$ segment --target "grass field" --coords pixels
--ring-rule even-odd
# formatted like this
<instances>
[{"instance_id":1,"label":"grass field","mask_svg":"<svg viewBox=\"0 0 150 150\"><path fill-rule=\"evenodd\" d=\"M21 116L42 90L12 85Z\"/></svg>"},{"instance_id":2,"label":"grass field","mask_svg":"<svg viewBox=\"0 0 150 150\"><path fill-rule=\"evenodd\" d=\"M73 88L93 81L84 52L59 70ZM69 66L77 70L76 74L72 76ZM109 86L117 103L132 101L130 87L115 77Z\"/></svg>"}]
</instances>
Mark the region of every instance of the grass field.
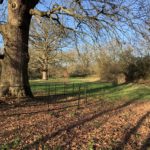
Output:
<instances>
[{"instance_id":1,"label":"grass field","mask_svg":"<svg viewBox=\"0 0 150 150\"><path fill-rule=\"evenodd\" d=\"M40 92L44 92L47 94L56 94L54 95L63 94L68 94L75 95L79 93L79 91L81 95L85 95L85 91L88 96L98 97L107 100L129 100L140 99L138 100L150 99L150 86L143 84L137 84L133 83L118 85L114 85L111 83L103 83L96 80L96 78L74 78L66 79L61 78L57 79L49 79L48 81L36 80L30 80L32 91L36 93Z\"/></svg>"}]
</instances>

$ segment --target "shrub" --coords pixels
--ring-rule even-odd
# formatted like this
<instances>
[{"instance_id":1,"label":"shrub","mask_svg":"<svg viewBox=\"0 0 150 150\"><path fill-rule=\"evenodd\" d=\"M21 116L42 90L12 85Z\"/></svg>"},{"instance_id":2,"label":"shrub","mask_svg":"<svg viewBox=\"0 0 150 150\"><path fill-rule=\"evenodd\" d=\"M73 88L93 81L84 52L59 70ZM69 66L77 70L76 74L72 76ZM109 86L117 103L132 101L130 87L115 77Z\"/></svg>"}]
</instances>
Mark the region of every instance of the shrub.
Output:
<instances>
[{"instance_id":1,"label":"shrub","mask_svg":"<svg viewBox=\"0 0 150 150\"><path fill-rule=\"evenodd\" d=\"M127 81L131 82L134 81L141 79L147 79L149 77L150 73L150 57L148 54L147 56L141 57L134 57L134 62L129 64L128 66L127 64L127 66L124 73L125 73Z\"/></svg>"}]
</instances>

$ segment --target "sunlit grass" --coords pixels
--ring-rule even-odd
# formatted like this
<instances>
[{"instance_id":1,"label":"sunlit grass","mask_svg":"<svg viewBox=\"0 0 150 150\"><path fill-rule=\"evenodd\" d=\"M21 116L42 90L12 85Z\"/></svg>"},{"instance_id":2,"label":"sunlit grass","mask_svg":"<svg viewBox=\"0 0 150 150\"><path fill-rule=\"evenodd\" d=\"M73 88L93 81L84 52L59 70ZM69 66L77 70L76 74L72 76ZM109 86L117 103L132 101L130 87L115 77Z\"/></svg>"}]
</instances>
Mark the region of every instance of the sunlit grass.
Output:
<instances>
[{"instance_id":1,"label":"sunlit grass","mask_svg":"<svg viewBox=\"0 0 150 150\"><path fill-rule=\"evenodd\" d=\"M34 80L30 80L30 83L34 84L45 83L53 83L51 82L56 83L71 83L69 82L73 83L71 82L75 83L88 82L93 82L94 80L94 82L99 80L99 78L94 76L90 76L92 77L87 77L85 78L81 77L77 77L73 78L75 77L67 78L49 78L49 79L45 81L40 79Z\"/></svg>"},{"instance_id":2,"label":"sunlit grass","mask_svg":"<svg viewBox=\"0 0 150 150\"><path fill-rule=\"evenodd\" d=\"M91 79L89 83L89 78L73 78L65 79L61 78L55 79L54 78L46 81L38 80L34 80L30 81L31 87L33 92L36 91L44 92L44 91L50 94L74 94L74 95L78 93L80 90L81 95L84 95L86 90L86 94L91 97L99 97L105 100L113 101L118 100L147 100L145 99L150 100L150 86L142 84L133 84L133 83L118 85L114 85L111 83L103 83L96 81L90 82L92 81Z\"/></svg>"},{"instance_id":3,"label":"sunlit grass","mask_svg":"<svg viewBox=\"0 0 150 150\"><path fill-rule=\"evenodd\" d=\"M104 98L111 100L118 100L122 99L131 100L136 100L134 99L139 100L150 100L150 87L142 85L134 84L124 84L126 85L122 85L114 87L111 89L106 91L104 95Z\"/></svg>"}]
</instances>

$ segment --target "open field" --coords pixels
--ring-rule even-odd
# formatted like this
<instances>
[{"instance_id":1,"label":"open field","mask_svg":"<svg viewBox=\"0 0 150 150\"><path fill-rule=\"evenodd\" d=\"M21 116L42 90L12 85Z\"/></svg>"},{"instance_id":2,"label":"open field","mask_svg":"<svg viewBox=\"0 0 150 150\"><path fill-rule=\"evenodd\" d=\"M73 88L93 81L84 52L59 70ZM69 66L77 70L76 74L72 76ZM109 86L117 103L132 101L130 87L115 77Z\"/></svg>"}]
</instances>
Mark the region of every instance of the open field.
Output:
<instances>
[{"instance_id":1,"label":"open field","mask_svg":"<svg viewBox=\"0 0 150 150\"><path fill-rule=\"evenodd\" d=\"M99 78L96 76L90 76L92 77L88 77L82 78L84 77L79 77L65 78L50 78L50 79L46 81L40 80L42 79L34 80L30 80L30 82L34 84L34 83L38 84L36 83L46 83L44 82L49 83L55 82L56 84L56 82L61 83L67 82L65 83L70 82L76 83L87 82L95 82L99 81Z\"/></svg>"},{"instance_id":2,"label":"open field","mask_svg":"<svg viewBox=\"0 0 150 150\"><path fill-rule=\"evenodd\" d=\"M90 97L92 96L93 97L101 98L107 100L114 100L112 101L119 100L128 100L139 99L141 100L150 99L150 85L146 84L137 84L133 83L118 85L114 85L113 83L101 82L98 81L98 78L90 77L92 78L71 78L66 82L62 82L65 80L61 78L57 80L55 79L51 79L47 81L37 80L32 80L31 83L32 91L38 93L38 91L42 91L45 92L46 95L50 95L50 94L54 95L63 94L67 94L70 96L78 96L79 91L80 93L80 94L84 96L86 91L87 96Z\"/></svg>"},{"instance_id":3,"label":"open field","mask_svg":"<svg viewBox=\"0 0 150 150\"><path fill-rule=\"evenodd\" d=\"M94 150L147 150L150 146L150 86L143 84L127 84L115 86L111 83L87 82L74 80L74 82L68 82L68 88L65 92L69 94L57 96L56 95L36 97L34 99L17 101L13 103L1 102L0 109L0 150L35 150L37 149L42 150ZM85 101L85 89L81 90L81 97L79 101L77 90L74 95L70 94L72 90L72 85L73 83L78 90L79 84L84 87L88 84L87 95L87 101ZM32 90L40 90L41 87L46 87L44 82L38 81L31 81ZM64 85L61 81L58 85L50 88L56 88L58 93L63 91ZM37 89L33 89L35 84L37 84ZM55 85L55 80L52 84ZM81 104L78 106L78 102Z\"/></svg>"}]
</instances>

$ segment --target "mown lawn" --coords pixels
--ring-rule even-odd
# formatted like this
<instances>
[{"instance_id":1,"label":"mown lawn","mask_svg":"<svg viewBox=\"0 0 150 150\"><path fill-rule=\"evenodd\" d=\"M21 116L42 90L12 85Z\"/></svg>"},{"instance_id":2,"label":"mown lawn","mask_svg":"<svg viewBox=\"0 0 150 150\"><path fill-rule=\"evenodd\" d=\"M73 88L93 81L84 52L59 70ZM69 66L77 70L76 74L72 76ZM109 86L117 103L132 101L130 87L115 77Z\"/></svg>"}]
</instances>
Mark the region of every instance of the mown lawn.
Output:
<instances>
[{"instance_id":1,"label":"mown lawn","mask_svg":"<svg viewBox=\"0 0 150 150\"><path fill-rule=\"evenodd\" d=\"M75 96L79 94L83 96L86 95L89 97L95 97L103 99L110 101L121 100L146 100L150 99L150 86L148 85L142 84L128 83L130 84L115 85L112 83L110 83L95 81L92 82L89 78L76 78L64 79L60 78L58 79L49 79L48 81L36 80L31 80L30 82L33 93L42 93L42 92L46 95L53 95L66 94L70 95Z\"/></svg>"},{"instance_id":2,"label":"mown lawn","mask_svg":"<svg viewBox=\"0 0 150 150\"><path fill-rule=\"evenodd\" d=\"M129 83L131 84L126 84L117 86L113 86L106 90L105 91L102 96L105 100L105 98L109 100L138 100L136 99L141 100L149 100L150 98L150 86L141 85L137 84L135 84Z\"/></svg>"}]
</instances>

